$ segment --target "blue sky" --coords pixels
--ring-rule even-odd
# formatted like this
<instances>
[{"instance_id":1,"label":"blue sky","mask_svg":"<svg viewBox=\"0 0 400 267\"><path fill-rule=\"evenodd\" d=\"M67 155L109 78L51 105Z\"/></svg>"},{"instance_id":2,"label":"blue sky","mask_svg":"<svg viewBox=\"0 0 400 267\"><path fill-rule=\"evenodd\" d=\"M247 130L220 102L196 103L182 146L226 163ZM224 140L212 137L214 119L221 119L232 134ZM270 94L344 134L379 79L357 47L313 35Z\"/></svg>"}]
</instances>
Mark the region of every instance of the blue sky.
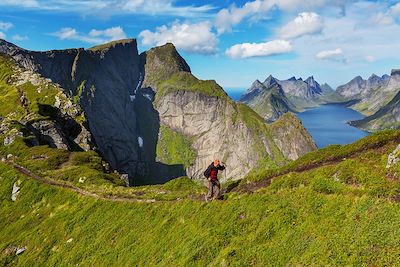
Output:
<instances>
[{"instance_id":1,"label":"blue sky","mask_svg":"<svg viewBox=\"0 0 400 267\"><path fill-rule=\"evenodd\" d=\"M138 38L139 51L144 51L153 46L173 42L179 51L189 63L194 74L201 79L214 79L225 88L247 88L256 79L264 80L270 73L277 78L284 79L293 76L306 78L312 75L321 83L328 82L333 88L358 75L367 78L373 73L380 75L387 73L393 68L400 68L400 1L385 0L377 1L325 0L257 0L242 1L223 0L219 1L153 0L0 0L0 37L27 49L34 50L61 49L75 47L90 47L100 43L122 38Z\"/></svg>"}]
</instances>

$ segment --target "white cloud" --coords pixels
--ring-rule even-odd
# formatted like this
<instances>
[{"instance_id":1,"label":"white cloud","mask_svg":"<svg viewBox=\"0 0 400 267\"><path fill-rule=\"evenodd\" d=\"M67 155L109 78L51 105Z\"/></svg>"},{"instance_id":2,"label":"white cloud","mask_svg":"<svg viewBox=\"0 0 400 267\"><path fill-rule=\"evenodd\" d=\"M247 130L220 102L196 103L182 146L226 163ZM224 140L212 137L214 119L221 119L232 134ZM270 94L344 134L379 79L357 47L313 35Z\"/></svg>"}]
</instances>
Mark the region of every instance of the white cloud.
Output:
<instances>
[{"instance_id":1,"label":"white cloud","mask_svg":"<svg viewBox=\"0 0 400 267\"><path fill-rule=\"evenodd\" d=\"M24 35L24 36L17 34L16 34L12 36L12 39L16 41L22 41L30 39L27 37L29 36Z\"/></svg>"},{"instance_id":2,"label":"white cloud","mask_svg":"<svg viewBox=\"0 0 400 267\"><path fill-rule=\"evenodd\" d=\"M285 11L296 11L313 10L322 6L339 8L342 13L345 3L355 1L353 0L311 0L307 1L301 0L255 0L247 2L242 6L238 7L234 4L227 8L221 9L217 14L215 20L215 26L220 34L231 31L232 27L240 23L245 19L258 20L256 19L264 18L269 12L275 8Z\"/></svg>"},{"instance_id":3,"label":"white cloud","mask_svg":"<svg viewBox=\"0 0 400 267\"><path fill-rule=\"evenodd\" d=\"M209 14L207 13L215 8L210 5L202 5L198 6L190 5L176 5L174 0L89 0L76 0L72 1L64 0L0 0L0 6L11 6L16 7L37 9L41 10L60 11L80 13L85 15L108 16L126 14L166 15L171 16L191 17L196 16L205 16Z\"/></svg>"},{"instance_id":4,"label":"white cloud","mask_svg":"<svg viewBox=\"0 0 400 267\"><path fill-rule=\"evenodd\" d=\"M279 36L284 39L288 39L300 37L304 35L314 34L322 32L323 26L323 21L322 17L315 13L311 12L303 12L298 14L298 16L292 21L282 27L279 31Z\"/></svg>"},{"instance_id":5,"label":"white cloud","mask_svg":"<svg viewBox=\"0 0 400 267\"><path fill-rule=\"evenodd\" d=\"M13 24L9 22L6 22L0 21L0 30L5 31L6 31L13 27Z\"/></svg>"},{"instance_id":6,"label":"white cloud","mask_svg":"<svg viewBox=\"0 0 400 267\"><path fill-rule=\"evenodd\" d=\"M231 8L226 8L219 11L216 16L215 21L215 25L219 34L223 33L227 31L231 31L233 26L238 24L245 18L254 16L258 14L262 14L266 13L271 10L275 3L271 0L255 0L257 1L247 2L241 7L238 7L234 4L229 7Z\"/></svg>"},{"instance_id":7,"label":"white cloud","mask_svg":"<svg viewBox=\"0 0 400 267\"><path fill-rule=\"evenodd\" d=\"M0 3L1 6L13 6L22 7L26 8L39 7L39 4L37 0L2 0Z\"/></svg>"},{"instance_id":8,"label":"white cloud","mask_svg":"<svg viewBox=\"0 0 400 267\"><path fill-rule=\"evenodd\" d=\"M397 4L392 6L390 9L390 13L395 17L400 17L400 2L398 3Z\"/></svg>"},{"instance_id":9,"label":"white cloud","mask_svg":"<svg viewBox=\"0 0 400 267\"><path fill-rule=\"evenodd\" d=\"M242 58L257 57L274 55L286 53L293 51L290 42L283 40L274 40L269 42L261 43L247 43L237 44L233 46L226 50L225 54L232 58Z\"/></svg>"},{"instance_id":10,"label":"white cloud","mask_svg":"<svg viewBox=\"0 0 400 267\"><path fill-rule=\"evenodd\" d=\"M192 24L188 23L181 23L177 21L168 26L164 25L156 28L154 32L147 30L142 31L139 35L142 39L142 43L145 45L162 45L168 42L172 42L177 48L190 53L211 54L216 52L218 40L215 34L211 30L211 24L208 22L201 22Z\"/></svg>"},{"instance_id":11,"label":"white cloud","mask_svg":"<svg viewBox=\"0 0 400 267\"><path fill-rule=\"evenodd\" d=\"M113 27L103 30L99 30L93 29L89 32L89 36L94 37L104 37L102 36L109 38L111 41L121 39L127 38L125 33L121 27Z\"/></svg>"},{"instance_id":12,"label":"white cloud","mask_svg":"<svg viewBox=\"0 0 400 267\"><path fill-rule=\"evenodd\" d=\"M6 37L5 33L4 33L0 31L0 39L6 39Z\"/></svg>"},{"instance_id":13,"label":"white cloud","mask_svg":"<svg viewBox=\"0 0 400 267\"><path fill-rule=\"evenodd\" d=\"M196 15L200 15L209 11L213 9L213 7L209 5L197 6L175 6L173 3L176 1L168 0L129 0L127 1L121 1L122 10L129 12L136 13L142 13L155 15L158 14L163 14L176 15L186 17L190 17Z\"/></svg>"},{"instance_id":14,"label":"white cloud","mask_svg":"<svg viewBox=\"0 0 400 267\"><path fill-rule=\"evenodd\" d=\"M88 43L98 44L126 38L126 35L121 27L113 27L103 30L99 30L93 29L87 34L80 33L73 28L69 27L63 28L56 32L51 34L52 35L57 37L61 40L76 40Z\"/></svg>"},{"instance_id":15,"label":"white cloud","mask_svg":"<svg viewBox=\"0 0 400 267\"><path fill-rule=\"evenodd\" d=\"M320 51L320 52L316 54L316 58L324 60L325 59L337 59L338 57L343 55L343 53L342 49L338 48L333 50L328 50Z\"/></svg>"}]
</instances>

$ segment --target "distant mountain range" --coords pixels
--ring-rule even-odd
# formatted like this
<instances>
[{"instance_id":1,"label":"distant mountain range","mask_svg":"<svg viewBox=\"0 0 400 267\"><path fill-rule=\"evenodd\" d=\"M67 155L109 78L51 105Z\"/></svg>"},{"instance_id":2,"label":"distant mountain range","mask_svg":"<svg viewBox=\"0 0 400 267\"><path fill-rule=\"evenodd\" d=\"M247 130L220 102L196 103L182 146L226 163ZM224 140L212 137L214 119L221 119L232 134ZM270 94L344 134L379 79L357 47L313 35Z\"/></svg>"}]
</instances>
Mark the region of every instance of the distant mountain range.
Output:
<instances>
[{"instance_id":1,"label":"distant mountain range","mask_svg":"<svg viewBox=\"0 0 400 267\"><path fill-rule=\"evenodd\" d=\"M383 129L400 129L400 70L395 69L391 71L391 75L384 75L380 77L374 74L365 80L358 76L347 83L337 88L337 93L347 101L350 101L350 107L362 113L367 116L364 119L350 122L350 124L357 127L371 132Z\"/></svg>"},{"instance_id":2,"label":"distant mountain range","mask_svg":"<svg viewBox=\"0 0 400 267\"><path fill-rule=\"evenodd\" d=\"M299 112L303 111L307 108L315 107L321 104L344 101L344 99L339 95L327 84L320 85L312 76L304 80L301 78L296 79L295 77L285 80L278 80L271 75L263 82L256 80L252 85L240 99L240 101L245 103L252 108L267 121L271 122L276 120L283 114L289 111L295 112Z\"/></svg>"}]
</instances>

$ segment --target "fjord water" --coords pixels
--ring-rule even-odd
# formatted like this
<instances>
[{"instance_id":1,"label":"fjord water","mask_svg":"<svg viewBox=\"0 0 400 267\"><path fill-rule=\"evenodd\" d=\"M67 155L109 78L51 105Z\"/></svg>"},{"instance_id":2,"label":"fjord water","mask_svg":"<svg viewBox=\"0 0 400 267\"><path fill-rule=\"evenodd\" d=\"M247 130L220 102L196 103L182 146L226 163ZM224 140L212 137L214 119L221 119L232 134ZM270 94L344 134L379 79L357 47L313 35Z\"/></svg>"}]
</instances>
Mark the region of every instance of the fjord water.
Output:
<instances>
[{"instance_id":1,"label":"fjord water","mask_svg":"<svg viewBox=\"0 0 400 267\"><path fill-rule=\"evenodd\" d=\"M362 119L364 115L341 104L327 104L311 109L307 110L297 115L305 127L310 133L316 142L317 146L321 148L331 144L348 144L365 137L368 133L357 128L351 126L347 124L348 121Z\"/></svg>"},{"instance_id":2,"label":"fjord water","mask_svg":"<svg viewBox=\"0 0 400 267\"><path fill-rule=\"evenodd\" d=\"M309 109L296 115L302 122L305 128L309 131L319 148L325 147L331 144L348 144L365 137L368 133L357 128L351 126L347 124L348 121L362 119L364 116L360 113L341 104L326 104L315 108ZM245 90L231 89L227 89L227 92L230 97L236 101L238 101Z\"/></svg>"}]
</instances>

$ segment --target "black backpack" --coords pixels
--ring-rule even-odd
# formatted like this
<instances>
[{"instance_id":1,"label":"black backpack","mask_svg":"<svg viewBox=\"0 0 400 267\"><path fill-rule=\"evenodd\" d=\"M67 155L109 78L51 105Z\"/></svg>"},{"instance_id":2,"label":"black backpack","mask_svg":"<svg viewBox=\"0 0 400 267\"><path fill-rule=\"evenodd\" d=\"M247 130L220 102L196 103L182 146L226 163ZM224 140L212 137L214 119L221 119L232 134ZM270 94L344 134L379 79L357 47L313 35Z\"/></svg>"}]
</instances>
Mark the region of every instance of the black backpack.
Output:
<instances>
[{"instance_id":1,"label":"black backpack","mask_svg":"<svg viewBox=\"0 0 400 267\"><path fill-rule=\"evenodd\" d=\"M207 178L209 178L211 175L211 164L204 172L204 176Z\"/></svg>"}]
</instances>

